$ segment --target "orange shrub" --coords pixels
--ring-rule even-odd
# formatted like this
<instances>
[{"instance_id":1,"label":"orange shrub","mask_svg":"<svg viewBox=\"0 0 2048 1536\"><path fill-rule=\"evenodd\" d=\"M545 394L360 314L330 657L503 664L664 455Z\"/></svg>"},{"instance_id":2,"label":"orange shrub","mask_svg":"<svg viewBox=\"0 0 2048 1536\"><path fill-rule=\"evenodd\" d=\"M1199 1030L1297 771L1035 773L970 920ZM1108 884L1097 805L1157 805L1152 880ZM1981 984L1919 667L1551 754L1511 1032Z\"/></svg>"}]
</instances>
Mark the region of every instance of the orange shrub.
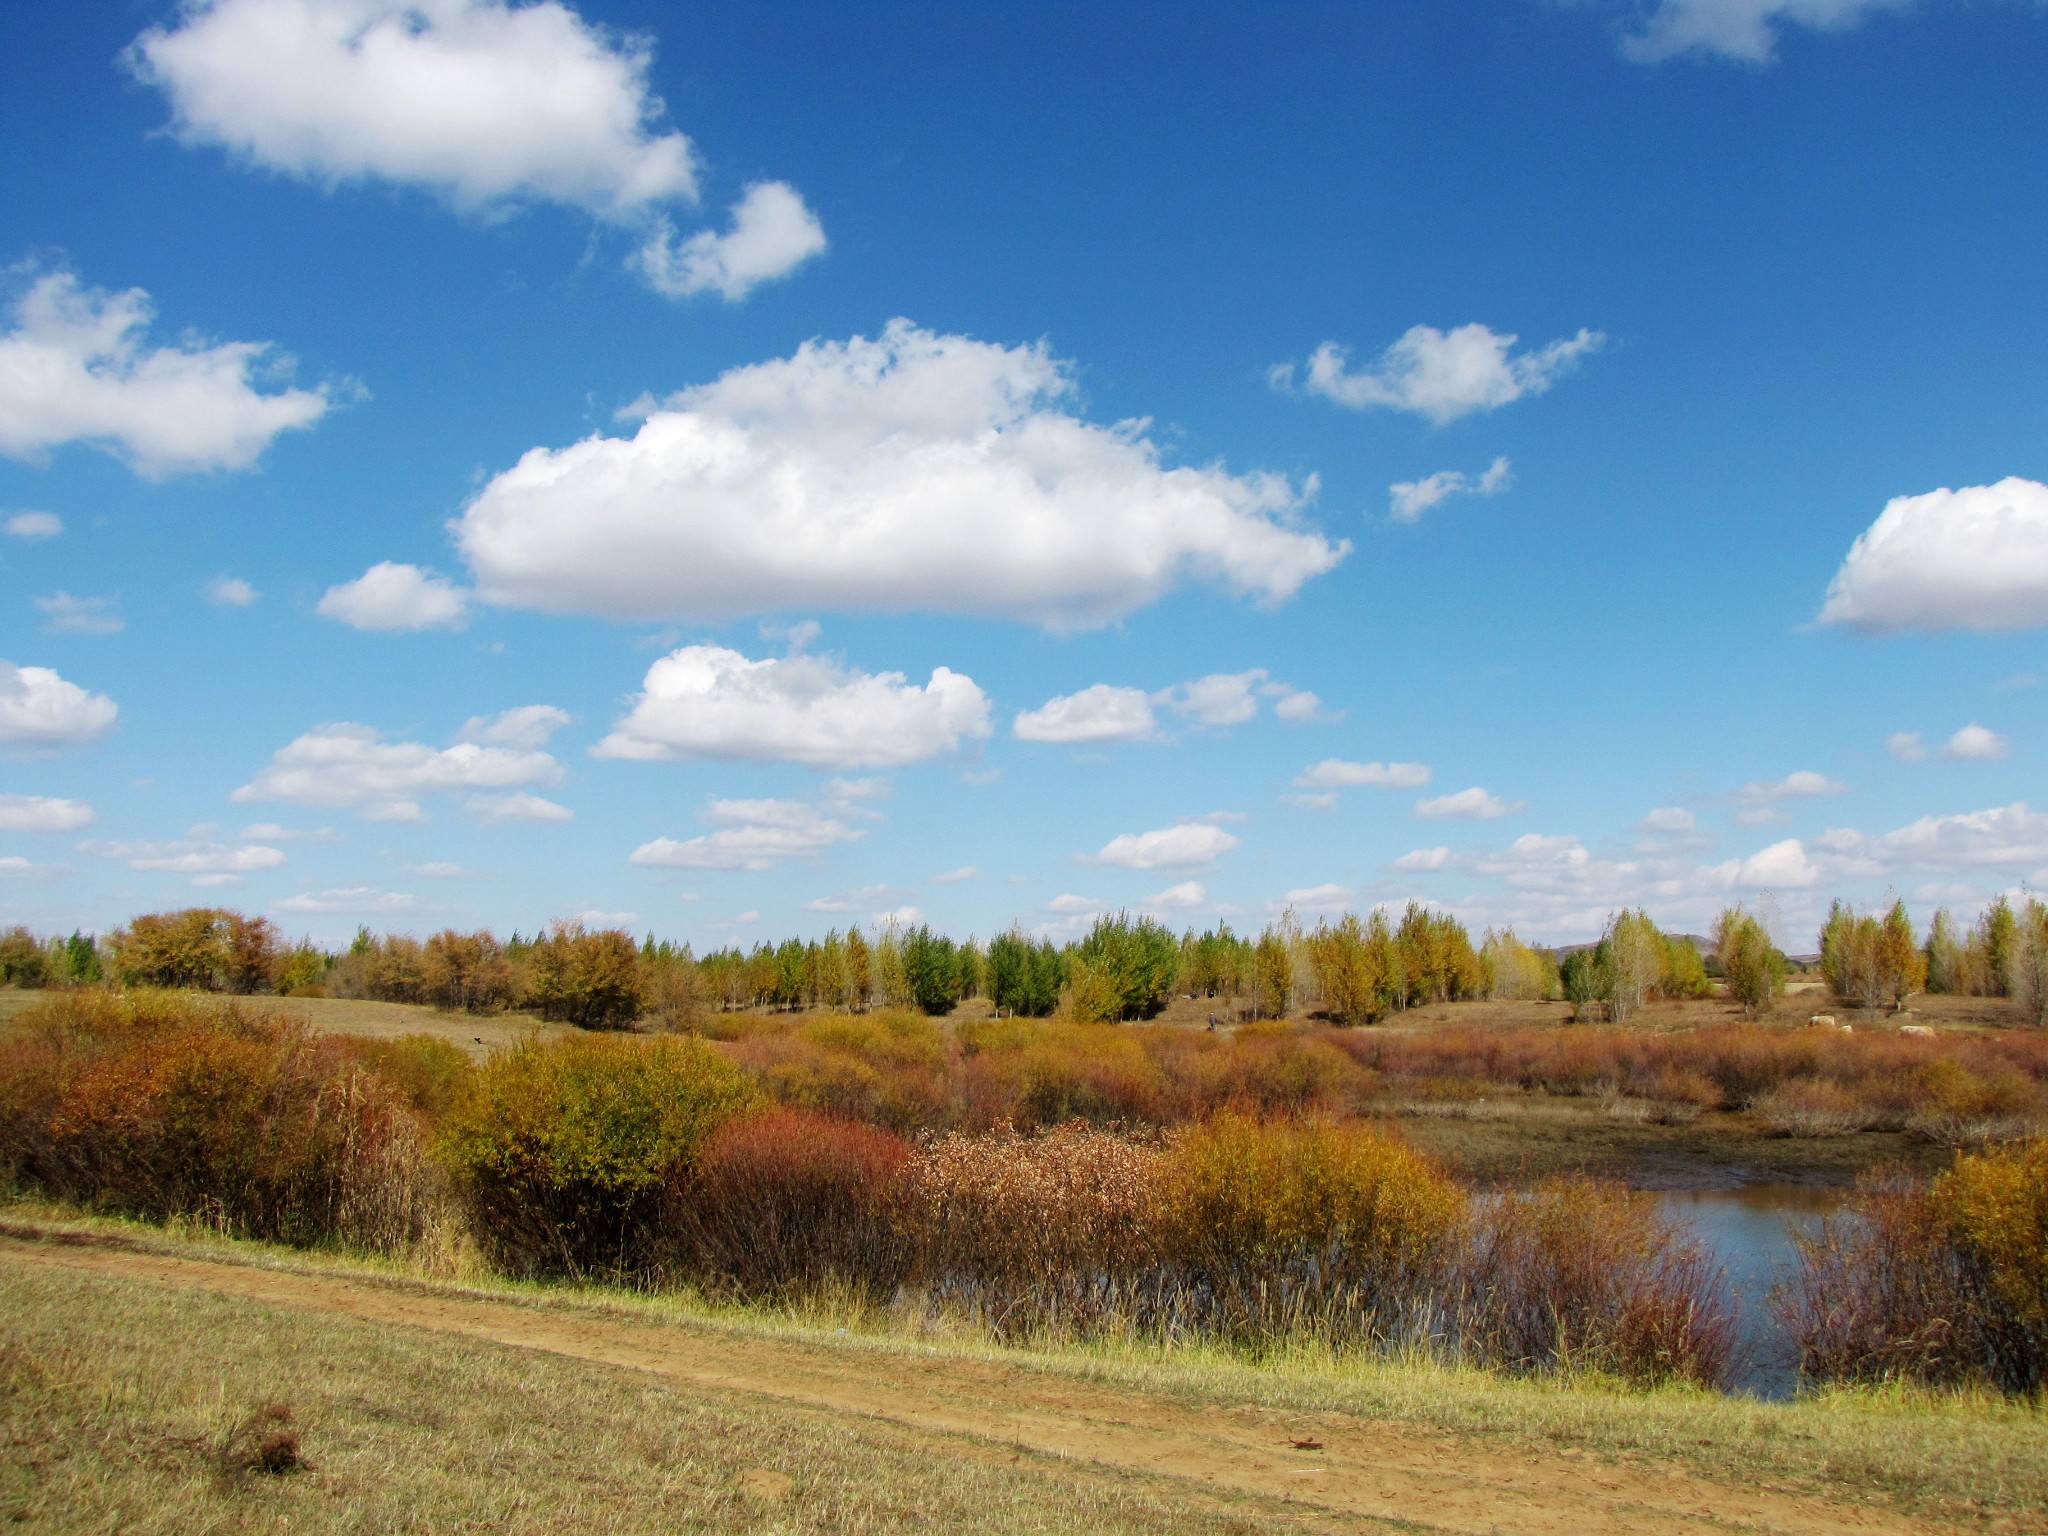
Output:
<instances>
[{"instance_id":1,"label":"orange shrub","mask_svg":"<svg viewBox=\"0 0 2048 1536\"><path fill-rule=\"evenodd\" d=\"M336 1042L317 1040L292 1021L246 1012L234 1005L146 992L67 994L24 1017L22 1030L0 1055L0 1157L13 1176L63 1200L150 1217L197 1216L236 1233L300 1243L337 1239L383 1248L403 1246L422 1231L433 1192L422 1165L418 1125L401 1096L377 1074L363 1071Z\"/></svg>"},{"instance_id":2,"label":"orange shrub","mask_svg":"<svg viewBox=\"0 0 2048 1536\"><path fill-rule=\"evenodd\" d=\"M899 1177L914 1151L901 1137L875 1127L777 1107L731 1120L707 1137L692 1169L669 1188L662 1242L679 1272L711 1288L730 1288L744 1294L780 1294L837 1280L885 1300L899 1281L908 1259L908 1246L898 1221Z\"/></svg>"}]
</instances>

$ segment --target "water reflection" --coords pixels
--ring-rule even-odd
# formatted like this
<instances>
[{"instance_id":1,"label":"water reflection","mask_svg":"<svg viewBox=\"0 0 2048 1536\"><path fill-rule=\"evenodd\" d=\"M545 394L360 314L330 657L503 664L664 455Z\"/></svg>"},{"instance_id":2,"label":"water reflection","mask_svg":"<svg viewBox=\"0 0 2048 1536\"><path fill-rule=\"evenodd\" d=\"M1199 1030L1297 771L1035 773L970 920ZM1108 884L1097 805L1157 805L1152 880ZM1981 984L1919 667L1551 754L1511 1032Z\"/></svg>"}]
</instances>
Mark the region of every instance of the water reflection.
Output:
<instances>
[{"instance_id":1,"label":"water reflection","mask_svg":"<svg viewBox=\"0 0 2048 1536\"><path fill-rule=\"evenodd\" d=\"M1691 1224L1724 1274L1734 1302L1743 1360L1732 1386L1768 1399L1790 1397L1797 1384L1796 1351L1772 1315L1768 1296L1773 1285L1791 1274L1797 1262L1793 1234L1812 1230L1823 1217L1839 1209L1849 1193L1841 1188L1761 1180L1732 1189L1666 1191L1658 1196L1665 1214Z\"/></svg>"}]
</instances>

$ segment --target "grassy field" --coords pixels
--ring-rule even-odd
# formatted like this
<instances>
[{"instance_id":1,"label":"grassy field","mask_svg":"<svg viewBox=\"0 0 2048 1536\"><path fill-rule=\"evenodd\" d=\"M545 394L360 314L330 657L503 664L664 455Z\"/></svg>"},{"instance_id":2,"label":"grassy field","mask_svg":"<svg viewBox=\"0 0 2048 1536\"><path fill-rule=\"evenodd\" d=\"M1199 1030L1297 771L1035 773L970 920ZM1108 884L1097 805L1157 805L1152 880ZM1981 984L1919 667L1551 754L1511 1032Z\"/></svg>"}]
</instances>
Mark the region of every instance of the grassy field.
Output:
<instances>
[{"instance_id":1,"label":"grassy field","mask_svg":"<svg viewBox=\"0 0 2048 1536\"><path fill-rule=\"evenodd\" d=\"M1304 1357L1262 1363L1194 1352L995 1350L973 1339L877 1335L853 1319L712 1309L683 1298L429 1282L340 1260L14 1207L0 1243L0 1512L34 1530L557 1531L723 1530L1220 1531L1341 1529L1878 1531L1920 1529L2039 1530L2048 1500L2048 1438L2039 1409L1987 1400L1841 1394L1778 1405L1685 1392L1624 1392L1593 1382L1528 1384L1459 1371ZM236 1432L271 1401L287 1407L305 1468L276 1476L235 1466Z\"/></svg>"}]
</instances>

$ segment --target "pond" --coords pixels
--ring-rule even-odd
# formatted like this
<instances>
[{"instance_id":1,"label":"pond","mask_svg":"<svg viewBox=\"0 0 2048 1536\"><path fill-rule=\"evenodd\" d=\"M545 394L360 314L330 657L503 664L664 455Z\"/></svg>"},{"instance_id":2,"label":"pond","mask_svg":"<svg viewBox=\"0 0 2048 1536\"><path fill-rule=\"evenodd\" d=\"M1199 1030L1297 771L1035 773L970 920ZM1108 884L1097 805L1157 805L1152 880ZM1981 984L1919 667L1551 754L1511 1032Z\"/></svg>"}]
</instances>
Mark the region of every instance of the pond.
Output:
<instances>
[{"instance_id":1,"label":"pond","mask_svg":"<svg viewBox=\"0 0 2048 1536\"><path fill-rule=\"evenodd\" d=\"M1792 1273L1797 1263L1794 1234L1813 1230L1822 1218L1840 1209L1850 1192L1842 1188L1774 1181L1755 1181L1730 1189L1691 1189L1659 1192L1660 1206L1667 1215L1689 1224L1708 1249L1713 1264L1722 1269L1735 1309L1742 1360L1731 1384L1734 1390L1768 1398L1790 1397L1797 1386L1797 1351L1772 1314L1768 1299L1772 1286Z\"/></svg>"}]
</instances>

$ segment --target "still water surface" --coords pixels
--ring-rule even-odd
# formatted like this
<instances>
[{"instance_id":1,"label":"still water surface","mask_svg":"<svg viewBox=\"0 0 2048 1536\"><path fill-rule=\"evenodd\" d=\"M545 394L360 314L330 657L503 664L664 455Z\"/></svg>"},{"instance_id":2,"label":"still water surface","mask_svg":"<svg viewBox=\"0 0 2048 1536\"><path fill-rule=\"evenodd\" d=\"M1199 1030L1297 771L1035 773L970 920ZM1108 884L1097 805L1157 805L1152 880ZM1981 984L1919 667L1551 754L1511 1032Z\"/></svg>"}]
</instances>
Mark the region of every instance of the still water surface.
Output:
<instances>
[{"instance_id":1,"label":"still water surface","mask_svg":"<svg viewBox=\"0 0 2048 1536\"><path fill-rule=\"evenodd\" d=\"M1665 1214L1690 1224L1708 1249L1713 1264L1722 1269L1735 1307L1742 1359L1732 1384L1735 1390L1772 1398L1790 1397L1797 1383L1796 1352L1772 1315L1768 1296L1774 1284L1791 1275L1797 1262L1793 1234L1814 1229L1823 1217L1839 1209L1849 1193L1843 1189L1785 1182L1757 1181L1733 1189L1664 1191L1658 1196Z\"/></svg>"}]
</instances>

